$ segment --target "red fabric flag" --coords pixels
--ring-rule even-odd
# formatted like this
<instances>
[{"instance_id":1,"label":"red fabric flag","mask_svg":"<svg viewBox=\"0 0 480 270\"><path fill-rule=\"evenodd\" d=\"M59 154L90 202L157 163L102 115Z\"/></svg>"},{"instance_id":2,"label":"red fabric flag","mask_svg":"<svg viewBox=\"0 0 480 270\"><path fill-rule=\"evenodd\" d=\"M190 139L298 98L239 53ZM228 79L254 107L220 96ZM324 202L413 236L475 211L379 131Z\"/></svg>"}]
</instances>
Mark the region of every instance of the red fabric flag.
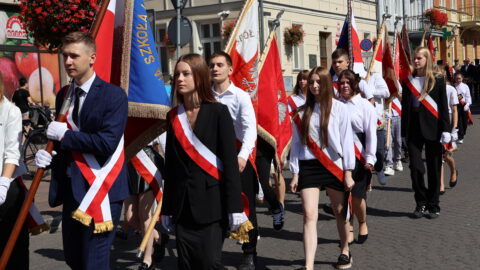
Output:
<instances>
[{"instance_id":1,"label":"red fabric flag","mask_svg":"<svg viewBox=\"0 0 480 270\"><path fill-rule=\"evenodd\" d=\"M382 59L382 63L383 77L386 82L389 89L391 96L395 95L400 92L399 91L398 80L396 75L389 42L385 42L385 47L384 54ZM389 32L385 31L385 40L388 40L388 33Z\"/></svg>"},{"instance_id":2,"label":"red fabric flag","mask_svg":"<svg viewBox=\"0 0 480 270\"><path fill-rule=\"evenodd\" d=\"M276 149L276 154L275 161L281 170L282 164L286 158L291 140L292 134L291 120L288 111L286 91L285 90L279 54L275 35L273 34L266 46L264 53L266 56L261 68L259 75L258 90L258 117L259 135L263 138Z\"/></svg>"},{"instance_id":3,"label":"red fabric flag","mask_svg":"<svg viewBox=\"0 0 480 270\"><path fill-rule=\"evenodd\" d=\"M95 40L96 44L96 61L94 65L94 69L96 73L99 77L105 81L110 82L111 72L112 54L114 34L114 24L115 16L116 0L110 0L107 10L105 12L102 22Z\"/></svg>"},{"instance_id":4,"label":"red fabric flag","mask_svg":"<svg viewBox=\"0 0 480 270\"><path fill-rule=\"evenodd\" d=\"M403 46L403 42L398 43L399 51L399 57L397 61L399 64L399 78L401 82L402 82L409 79L407 78L411 75L411 71L409 62L408 57L405 50Z\"/></svg>"},{"instance_id":5,"label":"red fabric flag","mask_svg":"<svg viewBox=\"0 0 480 270\"><path fill-rule=\"evenodd\" d=\"M428 48L430 52L432 57L432 60L435 64L436 60L435 57L434 46L433 41L431 33L428 40Z\"/></svg>"},{"instance_id":6,"label":"red fabric flag","mask_svg":"<svg viewBox=\"0 0 480 270\"><path fill-rule=\"evenodd\" d=\"M407 58L408 63L410 63L412 58L411 56L410 43L408 31L406 27L406 24L403 24L403 25L400 37L401 42L402 46Z\"/></svg>"},{"instance_id":7,"label":"red fabric flag","mask_svg":"<svg viewBox=\"0 0 480 270\"><path fill-rule=\"evenodd\" d=\"M401 44L401 38L399 34L397 33L395 40L395 50L393 59L394 61L394 66L396 78L398 79L400 75L400 65L399 61Z\"/></svg>"}]
</instances>

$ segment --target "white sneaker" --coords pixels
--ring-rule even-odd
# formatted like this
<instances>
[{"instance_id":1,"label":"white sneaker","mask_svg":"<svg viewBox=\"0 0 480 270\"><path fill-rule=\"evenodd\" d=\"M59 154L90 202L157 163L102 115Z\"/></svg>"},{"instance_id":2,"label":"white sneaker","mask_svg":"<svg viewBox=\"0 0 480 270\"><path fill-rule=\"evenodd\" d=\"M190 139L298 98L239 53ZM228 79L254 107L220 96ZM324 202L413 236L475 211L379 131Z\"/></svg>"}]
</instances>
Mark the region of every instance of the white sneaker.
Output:
<instances>
[{"instance_id":1,"label":"white sneaker","mask_svg":"<svg viewBox=\"0 0 480 270\"><path fill-rule=\"evenodd\" d=\"M458 140L457 143L459 144L463 144L463 138L462 140Z\"/></svg>"},{"instance_id":2,"label":"white sneaker","mask_svg":"<svg viewBox=\"0 0 480 270\"><path fill-rule=\"evenodd\" d=\"M395 175L395 171L390 167L386 167L384 171L384 174L388 176L392 176Z\"/></svg>"},{"instance_id":3,"label":"white sneaker","mask_svg":"<svg viewBox=\"0 0 480 270\"><path fill-rule=\"evenodd\" d=\"M378 172L377 173L377 181L382 185L386 185L387 183L387 179L385 175L383 170Z\"/></svg>"},{"instance_id":4,"label":"white sneaker","mask_svg":"<svg viewBox=\"0 0 480 270\"><path fill-rule=\"evenodd\" d=\"M400 161L396 161L394 164L394 170L402 172L403 170L403 166L401 161L399 160Z\"/></svg>"}]
</instances>

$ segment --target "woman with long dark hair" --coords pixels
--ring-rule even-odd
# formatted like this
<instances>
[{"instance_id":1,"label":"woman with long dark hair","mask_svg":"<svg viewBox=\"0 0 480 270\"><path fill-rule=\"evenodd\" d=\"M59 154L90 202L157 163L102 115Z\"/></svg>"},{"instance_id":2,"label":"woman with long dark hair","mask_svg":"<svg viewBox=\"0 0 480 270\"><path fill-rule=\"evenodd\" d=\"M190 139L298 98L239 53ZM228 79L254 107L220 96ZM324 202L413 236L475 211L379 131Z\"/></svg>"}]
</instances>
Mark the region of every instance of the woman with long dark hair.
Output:
<instances>
[{"instance_id":1,"label":"woman with long dark hair","mask_svg":"<svg viewBox=\"0 0 480 270\"><path fill-rule=\"evenodd\" d=\"M187 54L179 58L175 66L173 86L176 96L177 106L170 111L167 118L166 167L162 216L162 224L167 230L176 232L179 269L223 269L221 262L221 250L229 222L231 231L236 231L247 219L242 207L241 184L236 149L234 126L227 107L216 101L211 90L208 67L204 59L198 54Z\"/></svg>"},{"instance_id":2,"label":"woman with long dark hair","mask_svg":"<svg viewBox=\"0 0 480 270\"><path fill-rule=\"evenodd\" d=\"M300 191L303 206L304 218L304 233L305 269L314 269L314 262L317 240L318 203L321 188L325 187L331 202L337 222L337 227L340 238L340 254L337 264L337 268L346 269L351 267L352 259L347 240L349 225L346 219L346 208L344 204L348 196L346 192L350 192L355 184L352 178L352 172L355 167L355 158L350 117L346 106L333 98L333 87L331 77L328 69L321 67L316 67L309 73L308 82L309 91L307 93L306 103L300 109L294 120L297 127L294 131L290 156L290 169L294 175L291 184L291 192Z\"/></svg>"},{"instance_id":3,"label":"woman with long dark hair","mask_svg":"<svg viewBox=\"0 0 480 270\"><path fill-rule=\"evenodd\" d=\"M419 218L426 216L432 219L437 218L440 213L439 199L440 187L440 171L442 160L443 145L451 141L450 130L451 132L445 83L443 78L436 78L433 71L432 57L428 48L420 47L415 50L414 59L414 70L408 84L404 82L402 86L403 90L402 103L402 137L406 137L407 145L410 158L410 168L412 184L416 205L413 216ZM424 145L427 169L428 189L425 185L424 177L425 169L422 157L422 152Z\"/></svg>"},{"instance_id":4,"label":"woman with long dark hair","mask_svg":"<svg viewBox=\"0 0 480 270\"><path fill-rule=\"evenodd\" d=\"M359 88L360 77L351 70L346 70L341 72L338 78L339 92L339 100L345 104L350 112L353 138L355 145L356 165L353 173L353 177L355 184L352 190L352 205L353 213L356 217L359 224L359 229L357 243L362 244L367 240L368 234L368 229L366 221L367 216L366 211L366 198L367 188L371 180L373 166L376 162L377 128L377 114L374 108L370 102L361 96L361 92ZM353 239L353 230L350 231L349 239ZM353 217L349 222L353 229Z\"/></svg>"},{"instance_id":5,"label":"woman with long dark hair","mask_svg":"<svg viewBox=\"0 0 480 270\"><path fill-rule=\"evenodd\" d=\"M299 72L297 76L296 83L293 90L293 94L291 95L287 98L289 107L289 110L292 115L297 111L299 107L303 105L305 102L308 89L308 80L309 70L303 70Z\"/></svg>"}]
</instances>

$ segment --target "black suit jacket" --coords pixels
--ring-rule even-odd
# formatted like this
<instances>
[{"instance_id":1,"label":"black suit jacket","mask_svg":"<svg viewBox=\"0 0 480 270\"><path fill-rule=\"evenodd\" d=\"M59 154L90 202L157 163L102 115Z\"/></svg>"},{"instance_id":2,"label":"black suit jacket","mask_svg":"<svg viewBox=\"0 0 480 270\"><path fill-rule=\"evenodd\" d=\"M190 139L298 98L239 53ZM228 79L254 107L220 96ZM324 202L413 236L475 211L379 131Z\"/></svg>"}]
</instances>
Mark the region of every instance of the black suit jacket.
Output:
<instances>
[{"instance_id":1,"label":"black suit jacket","mask_svg":"<svg viewBox=\"0 0 480 270\"><path fill-rule=\"evenodd\" d=\"M165 164L166 169L162 215L173 215L173 221L177 222L180 216L191 211L191 217L196 224L207 224L222 220L226 221L227 213L237 213L243 211L241 195L241 183L236 150L235 134L232 120L227 107L219 103L202 103L195 123L194 132L198 139L218 157L223 162L223 172L221 181L215 179L199 167L185 152L176 138L168 116Z\"/></svg>"},{"instance_id":2,"label":"black suit jacket","mask_svg":"<svg viewBox=\"0 0 480 270\"><path fill-rule=\"evenodd\" d=\"M429 94L432 99L437 103L438 113L438 120L421 102L418 115L420 123L420 133L426 140L439 141L441 137L442 132L451 132L446 91L446 86L443 78L436 78L435 86ZM410 123L413 111L412 108L412 101L413 95L407 87L406 84L401 84L404 90L402 96L402 112L401 125L402 137L408 137L409 133Z\"/></svg>"}]
</instances>

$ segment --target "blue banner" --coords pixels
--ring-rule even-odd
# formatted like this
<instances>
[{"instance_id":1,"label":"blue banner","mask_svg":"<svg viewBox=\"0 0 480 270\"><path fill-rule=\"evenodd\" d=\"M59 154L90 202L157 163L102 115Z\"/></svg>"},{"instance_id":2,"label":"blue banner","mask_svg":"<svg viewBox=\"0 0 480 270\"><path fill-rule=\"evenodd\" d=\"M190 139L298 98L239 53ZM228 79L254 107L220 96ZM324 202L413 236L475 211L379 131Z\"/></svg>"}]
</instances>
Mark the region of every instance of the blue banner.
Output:
<instances>
[{"instance_id":1,"label":"blue banner","mask_svg":"<svg viewBox=\"0 0 480 270\"><path fill-rule=\"evenodd\" d=\"M160 60L157 51L154 37L144 4L144 0L135 0L134 5L132 29L131 49L130 72L128 96L128 100L132 102L155 104L170 106L170 100L163 81Z\"/></svg>"}]
</instances>

